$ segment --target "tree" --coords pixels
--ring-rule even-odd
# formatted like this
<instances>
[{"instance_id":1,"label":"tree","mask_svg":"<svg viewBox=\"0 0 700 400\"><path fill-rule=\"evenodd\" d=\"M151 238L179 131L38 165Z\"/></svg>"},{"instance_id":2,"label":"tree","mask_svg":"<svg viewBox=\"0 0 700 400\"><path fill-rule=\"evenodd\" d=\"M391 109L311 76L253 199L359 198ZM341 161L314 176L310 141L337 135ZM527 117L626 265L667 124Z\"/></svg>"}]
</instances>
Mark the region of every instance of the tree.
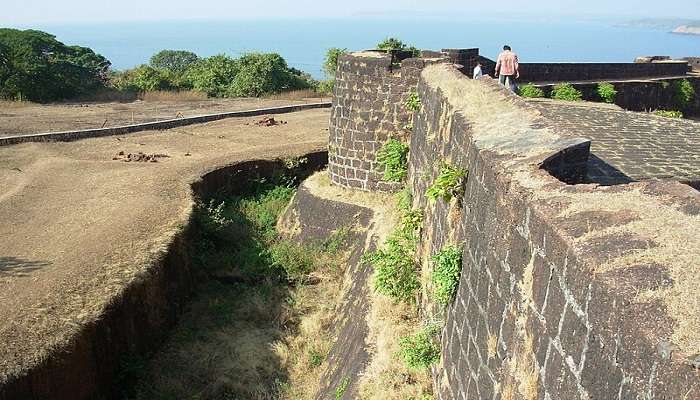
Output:
<instances>
[{"instance_id":1,"label":"tree","mask_svg":"<svg viewBox=\"0 0 700 400\"><path fill-rule=\"evenodd\" d=\"M159 70L147 65L141 65L133 69L127 70L117 74L112 80L114 87L121 91L140 92L163 90L172 89L171 82Z\"/></svg>"},{"instance_id":2,"label":"tree","mask_svg":"<svg viewBox=\"0 0 700 400\"><path fill-rule=\"evenodd\" d=\"M150 66L154 68L170 71L176 74L182 74L190 67L199 61L199 57L194 53L189 51L175 50L162 50L151 57L150 62Z\"/></svg>"},{"instance_id":3,"label":"tree","mask_svg":"<svg viewBox=\"0 0 700 400\"><path fill-rule=\"evenodd\" d=\"M386 51L395 50L406 51L411 52L415 56L420 56L420 50L413 46L410 46L405 43L397 38L390 37L377 44L377 48L383 50L388 50Z\"/></svg>"},{"instance_id":4,"label":"tree","mask_svg":"<svg viewBox=\"0 0 700 400\"><path fill-rule=\"evenodd\" d=\"M236 60L223 54L201 59L186 71L184 79L186 85L191 88L198 91L205 92L210 96L217 97L224 97L228 94L229 88L239 70L238 64Z\"/></svg>"},{"instance_id":5,"label":"tree","mask_svg":"<svg viewBox=\"0 0 700 400\"><path fill-rule=\"evenodd\" d=\"M238 73L235 77L230 88L229 96L251 96L255 97L274 93L278 93L285 90L304 89L312 87L312 84L302 76L301 71L289 68L285 60L279 54L273 53L251 53L243 56L237 60L239 69Z\"/></svg>"},{"instance_id":6,"label":"tree","mask_svg":"<svg viewBox=\"0 0 700 400\"><path fill-rule=\"evenodd\" d=\"M48 33L32 30L0 29L0 46L2 50L0 73L0 96L6 98L24 98L35 101L48 101L68 98L91 92L104 85L110 64L107 59L88 48L77 46L66 46Z\"/></svg>"},{"instance_id":7,"label":"tree","mask_svg":"<svg viewBox=\"0 0 700 400\"><path fill-rule=\"evenodd\" d=\"M334 79L338 66L338 61L339 57L343 55L348 53L348 49L344 48L331 48L327 51L323 65L323 69L325 73L329 78Z\"/></svg>"}]
</instances>

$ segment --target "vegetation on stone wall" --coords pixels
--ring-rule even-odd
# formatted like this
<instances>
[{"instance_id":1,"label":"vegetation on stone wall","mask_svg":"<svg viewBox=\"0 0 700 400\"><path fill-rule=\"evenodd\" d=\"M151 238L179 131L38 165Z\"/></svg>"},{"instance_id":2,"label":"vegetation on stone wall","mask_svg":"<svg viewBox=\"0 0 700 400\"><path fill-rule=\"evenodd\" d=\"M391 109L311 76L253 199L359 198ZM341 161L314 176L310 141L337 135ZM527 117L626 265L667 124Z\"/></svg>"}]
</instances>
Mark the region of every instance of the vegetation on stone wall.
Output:
<instances>
[{"instance_id":1,"label":"vegetation on stone wall","mask_svg":"<svg viewBox=\"0 0 700 400\"><path fill-rule=\"evenodd\" d=\"M419 110L421 106L421 100L416 90L413 91L409 92L404 104L407 110L413 112L415 112Z\"/></svg>"},{"instance_id":2,"label":"vegetation on stone wall","mask_svg":"<svg viewBox=\"0 0 700 400\"><path fill-rule=\"evenodd\" d=\"M416 57L420 56L420 50L413 46L405 43L399 39L393 37L389 37L382 41L377 44L377 49L386 50L395 50L406 51L412 53L412 55Z\"/></svg>"},{"instance_id":3,"label":"vegetation on stone wall","mask_svg":"<svg viewBox=\"0 0 700 400\"><path fill-rule=\"evenodd\" d=\"M611 104L615 102L615 98L618 93L613 84L605 82L597 84L597 93L599 97L603 102Z\"/></svg>"},{"instance_id":4,"label":"vegetation on stone wall","mask_svg":"<svg viewBox=\"0 0 700 400\"><path fill-rule=\"evenodd\" d=\"M673 90L673 103L676 109L680 111L687 110L692 103L695 96L695 90L690 81L686 79L681 80L672 82Z\"/></svg>"},{"instance_id":5,"label":"vegetation on stone wall","mask_svg":"<svg viewBox=\"0 0 700 400\"><path fill-rule=\"evenodd\" d=\"M380 149L377 153L376 158L378 165L384 170L382 180L392 182L400 182L406 177L408 168L407 161L409 146L399 140L391 138Z\"/></svg>"},{"instance_id":6,"label":"vegetation on stone wall","mask_svg":"<svg viewBox=\"0 0 700 400\"><path fill-rule=\"evenodd\" d=\"M545 97L544 91L540 88L531 83L529 83L524 85L519 88L519 93L521 97L528 98L541 98Z\"/></svg>"},{"instance_id":7,"label":"vegetation on stone wall","mask_svg":"<svg viewBox=\"0 0 700 400\"><path fill-rule=\"evenodd\" d=\"M551 98L558 100L573 101L581 101L583 98L582 93L572 85L568 83L564 83L555 86L552 90L551 94Z\"/></svg>"},{"instance_id":8,"label":"vegetation on stone wall","mask_svg":"<svg viewBox=\"0 0 700 400\"><path fill-rule=\"evenodd\" d=\"M683 113L679 111L667 110L656 110L652 112L655 115L668 118L682 118L684 117Z\"/></svg>"},{"instance_id":9,"label":"vegetation on stone wall","mask_svg":"<svg viewBox=\"0 0 700 400\"><path fill-rule=\"evenodd\" d=\"M440 304L445 306L452 302L456 294L462 268L462 253L461 249L455 246L449 246L442 249L432 257L433 267L431 279L433 286L433 291L432 295L435 301Z\"/></svg>"},{"instance_id":10,"label":"vegetation on stone wall","mask_svg":"<svg viewBox=\"0 0 700 400\"><path fill-rule=\"evenodd\" d=\"M426 195L431 201L435 201L439 198L447 202L449 202L453 197L460 198L464 192L464 182L468 175L468 171L465 169L452 166L446 163L441 166L438 176L430 187L426 190Z\"/></svg>"},{"instance_id":11,"label":"vegetation on stone wall","mask_svg":"<svg viewBox=\"0 0 700 400\"><path fill-rule=\"evenodd\" d=\"M433 326L428 326L423 328L416 333L407 337L403 337L400 341L400 355L407 366L412 369L426 369L440 360L440 348L435 338L441 327Z\"/></svg>"}]
</instances>

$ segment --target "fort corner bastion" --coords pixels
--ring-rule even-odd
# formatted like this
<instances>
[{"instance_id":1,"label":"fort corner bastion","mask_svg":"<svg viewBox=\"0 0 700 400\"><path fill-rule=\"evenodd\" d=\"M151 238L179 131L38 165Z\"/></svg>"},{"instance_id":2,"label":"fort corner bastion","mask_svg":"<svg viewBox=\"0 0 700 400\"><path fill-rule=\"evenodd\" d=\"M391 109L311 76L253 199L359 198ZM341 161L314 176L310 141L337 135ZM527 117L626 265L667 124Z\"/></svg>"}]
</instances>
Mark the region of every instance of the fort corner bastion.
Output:
<instances>
[{"instance_id":1,"label":"fort corner bastion","mask_svg":"<svg viewBox=\"0 0 700 400\"><path fill-rule=\"evenodd\" d=\"M462 269L456 299L444 310L423 296L420 301L425 318L442 318L440 365L433 367L434 388L438 399L700 399L700 288L700 194L695 188L700 180L700 126L697 122L671 120L607 105L523 100L488 78L473 80L464 75L478 58L478 49L423 52L423 59L362 51L341 57L334 91L329 140L329 176L333 185L367 191L394 191L405 185L413 195L413 206L424 212L424 221L417 252L417 270L431 269L430 257L449 245L462 248ZM408 176L405 183L385 182L375 154L390 137L409 143ZM425 194L445 163L468 170L461 199L429 201ZM688 63L663 63L621 68L626 79L643 78L677 79L688 70ZM420 97L420 108L412 113L404 104L413 91Z\"/></svg>"}]
</instances>

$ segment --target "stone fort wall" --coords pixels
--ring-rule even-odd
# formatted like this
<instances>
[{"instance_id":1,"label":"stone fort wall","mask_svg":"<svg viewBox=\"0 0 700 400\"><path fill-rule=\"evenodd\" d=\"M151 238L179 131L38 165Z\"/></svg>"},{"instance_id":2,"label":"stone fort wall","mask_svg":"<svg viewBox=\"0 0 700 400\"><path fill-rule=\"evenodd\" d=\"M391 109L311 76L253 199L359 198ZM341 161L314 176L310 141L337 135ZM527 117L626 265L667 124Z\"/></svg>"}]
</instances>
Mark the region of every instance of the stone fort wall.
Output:
<instances>
[{"instance_id":1,"label":"stone fort wall","mask_svg":"<svg viewBox=\"0 0 700 400\"><path fill-rule=\"evenodd\" d=\"M562 129L489 79L473 82L444 60L417 64L409 75L400 75L386 59L364 55L342 57L338 75L341 84L335 88L329 152L329 170L333 183L368 190L391 190L397 187L382 184L376 166L375 153L386 138L397 133L409 117L400 107L408 90L417 90L423 105L414 117L410 140L408 185L414 194L414 205L426 213L418 254L421 269L430 271L430 257L446 245L460 245L463 249L463 262L457 298L444 312L445 326L441 334L442 362L433 370L437 399L581 399L700 398L700 385L691 355L699 351L700 336L689 332L682 316L697 312L678 293L694 292L683 275L700 267L690 260L700 255L700 245L688 233L700 229L700 196L689 186L678 183L638 183L604 188L593 185L569 185L587 157L590 142ZM464 195L461 200L429 202L424 194L445 162L468 169ZM423 298L425 316L442 311ZM678 253L678 237L690 243Z\"/></svg>"}]
</instances>

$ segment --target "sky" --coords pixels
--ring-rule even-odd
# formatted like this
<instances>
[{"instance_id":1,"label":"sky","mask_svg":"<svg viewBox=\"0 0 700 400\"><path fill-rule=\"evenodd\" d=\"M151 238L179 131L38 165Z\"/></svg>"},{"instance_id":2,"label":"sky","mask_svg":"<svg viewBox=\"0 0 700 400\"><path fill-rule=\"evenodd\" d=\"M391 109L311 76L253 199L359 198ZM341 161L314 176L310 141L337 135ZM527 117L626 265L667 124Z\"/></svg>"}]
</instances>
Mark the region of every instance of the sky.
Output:
<instances>
[{"instance_id":1,"label":"sky","mask_svg":"<svg viewBox=\"0 0 700 400\"><path fill-rule=\"evenodd\" d=\"M0 0L0 26L29 26L36 24L84 23L150 20L272 18L332 17L405 16L437 16L461 14L473 16L480 14L498 15L499 12L553 15L584 15L622 18L633 17L665 17L700 18L700 0L609 0L538 0L534 1L512 0L483 1L467 0L360 0L334 2L330 0L196 0Z\"/></svg>"}]
</instances>

